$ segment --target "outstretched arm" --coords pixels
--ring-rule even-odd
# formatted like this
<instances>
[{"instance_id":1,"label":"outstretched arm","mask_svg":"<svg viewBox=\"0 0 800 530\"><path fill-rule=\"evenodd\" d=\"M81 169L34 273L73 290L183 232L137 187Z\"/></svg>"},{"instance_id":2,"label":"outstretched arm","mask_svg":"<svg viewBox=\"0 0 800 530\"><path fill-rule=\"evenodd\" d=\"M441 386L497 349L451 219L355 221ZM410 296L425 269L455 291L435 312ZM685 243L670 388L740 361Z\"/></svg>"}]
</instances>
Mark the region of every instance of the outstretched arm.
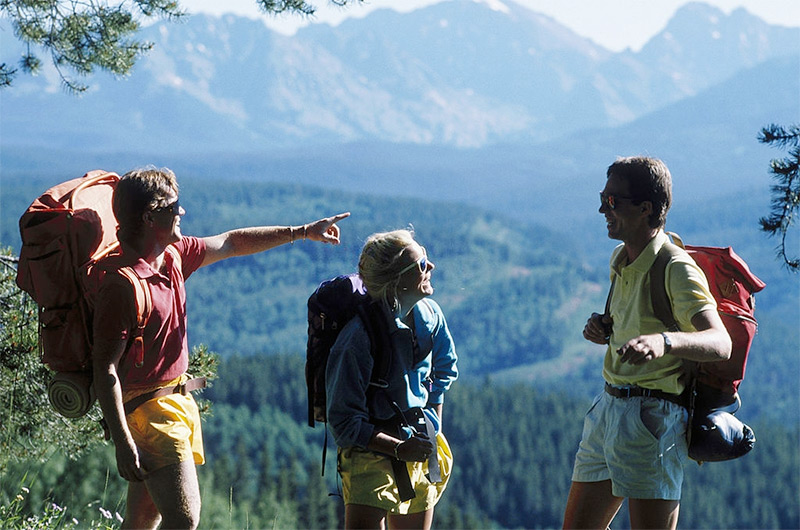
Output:
<instances>
[{"instance_id":1,"label":"outstretched arm","mask_svg":"<svg viewBox=\"0 0 800 530\"><path fill-rule=\"evenodd\" d=\"M245 228L233 230L218 235L202 238L206 245L206 255L201 266L205 266L230 257L247 255L262 252L284 244L306 239L323 243L340 244L340 230L337 223L351 214L347 212L299 226L269 226Z\"/></svg>"}]
</instances>

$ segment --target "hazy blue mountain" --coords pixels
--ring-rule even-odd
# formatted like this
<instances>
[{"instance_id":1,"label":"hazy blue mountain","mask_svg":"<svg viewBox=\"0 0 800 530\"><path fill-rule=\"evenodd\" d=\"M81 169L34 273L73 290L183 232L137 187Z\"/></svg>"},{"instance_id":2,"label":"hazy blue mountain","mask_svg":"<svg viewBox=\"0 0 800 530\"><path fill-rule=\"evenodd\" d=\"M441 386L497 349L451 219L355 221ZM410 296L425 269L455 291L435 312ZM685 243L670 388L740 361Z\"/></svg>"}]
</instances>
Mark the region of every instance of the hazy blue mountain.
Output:
<instances>
[{"instance_id":1,"label":"hazy blue mountain","mask_svg":"<svg viewBox=\"0 0 800 530\"><path fill-rule=\"evenodd\" d=\"M538 143L581 131L633 122L651 112L697 94L743 71L773 58L799 52L800 30L771 26L740 9L728 15L704 4L689 4L680 10L666 28L639 52L612 53L577 35L553 20L512 3L502 12L474 2L446 2L404 14L382 9L363 19L352 19L334 28L324 25L309 26L290 38L271 31L258 21L235 17L192 16L184 23L158 23L143 30L144 38L155 43L155 49L137 65L130 77L119 81L101 73L87 80L92 88L80 99L63 92L56 71L48 69L38 77L19 76L14 87L2 91L3 157L17 147L44 147L96 153L261 153L324 143L380 142L473 147L510 143ZM4 19L0 36L4 58L12 62L15 51L21 49ZM713 105L723 113L738 113L724 98Z\"/></svg>"}]
</instances>

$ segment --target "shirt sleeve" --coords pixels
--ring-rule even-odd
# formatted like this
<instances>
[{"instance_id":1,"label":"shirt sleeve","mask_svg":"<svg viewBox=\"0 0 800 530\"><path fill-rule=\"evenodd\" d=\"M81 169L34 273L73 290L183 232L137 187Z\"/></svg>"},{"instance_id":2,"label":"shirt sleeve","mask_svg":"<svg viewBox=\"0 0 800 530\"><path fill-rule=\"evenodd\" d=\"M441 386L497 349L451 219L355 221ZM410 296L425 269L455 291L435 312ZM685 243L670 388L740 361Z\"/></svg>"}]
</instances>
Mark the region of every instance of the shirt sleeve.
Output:
<instances>
[{"instance_id":1,"label":"shirt sleeve","mask_svg":"<svg viewBox=\"0 0 800 530\"><path fill-rule=\"evenodd\" d=\"M136 303L134 289L128 280L113 271L105 275L98 291L94 308L93 331L93 340L128 340L131 332L137 326Z\"/></svg>"},{"instance_id":2,"label":"shirt sleeve","mask_svg":"<svg viewBox=\"0 0 800 530\"><path fill-rule=\"evenodd\" d=\"M428 300L433 314L434 323L432 335L432 352L431 385L428 398L428 404L439 404L444 402L444 394L458 377L457 362L457 355L454 342L443 313L439 305L434 300Z\"/></svg>"},{"instance_id":3,"label":"shirt sleeve","mask_svg":"<svg viewBox=\"0 0 800 530\"><path fill-rule=\"evenodd\" d=\"M181 267L184 278L187 278L202 265L206 252L206 243L200 238L189 236L183 236L180 241L174 244L175 247L181 256Z\"/></svg>"},{"instance_id":4,"label":"shirt sleeve","mask_svg":"<svg viewBox=\"0 0 800 530\"><path fill-rule=\"evenodd\" d=\"M673 314L678 323L681 330L688 331L696 331L691 321L694 316L703 311L708 310L716 311L716 302L710 291L706 277L702 270L690 257L677 257L670 261L665 272L669 298L673 306Z\"/></svg>"},{"instance_id":5,"label":"shirt sleeve","mask_svg":"<svg viewBox=\"0 0 800 530\"><path fill-rule=\"evenodd\" d=\"M374 432L374 425L369 422L369 410L366 395L373 367L373 360L370 354L370 342L366 331L358 318L354 318L342 330L330 351L326 371L327 420L337 445L344 448L353 446L366 448Z\"/></svg>"}]
</instances>

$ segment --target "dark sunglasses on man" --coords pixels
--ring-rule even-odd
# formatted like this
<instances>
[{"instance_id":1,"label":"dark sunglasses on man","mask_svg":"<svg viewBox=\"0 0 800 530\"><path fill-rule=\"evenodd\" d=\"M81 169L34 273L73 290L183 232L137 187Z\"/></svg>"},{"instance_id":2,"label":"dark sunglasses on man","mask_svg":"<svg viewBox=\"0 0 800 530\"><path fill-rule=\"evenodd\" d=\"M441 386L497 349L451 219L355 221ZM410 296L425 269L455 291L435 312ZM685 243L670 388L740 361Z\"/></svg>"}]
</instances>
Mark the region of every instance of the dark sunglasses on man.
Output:
<instances>
[{"instance_id":1,"label":"dark sunglasses on man","mask_svg":"<svg viewBox=\"0 0 800 530\"><path fill-rule=\"evenodd\" d=\"M180 215L180 211L181 207L179 200L175 200L174 202L164 206L159 207L152 211L157 212L169 211L173 215Z\"/></svg>"},{"instance_id":2,"label":"dark sunglasses on man","mask_svg":"<svg viewBox=\"0 0 800 530\"><path fill-rule=\"evenodd\" d=\"M603 192L600 192L600 197L601 205L611 210L615 210L617 208L619 200L628 200L634 202L638 200L634 197L611 194L607 194Z\"/></svg>"}]
</instances>

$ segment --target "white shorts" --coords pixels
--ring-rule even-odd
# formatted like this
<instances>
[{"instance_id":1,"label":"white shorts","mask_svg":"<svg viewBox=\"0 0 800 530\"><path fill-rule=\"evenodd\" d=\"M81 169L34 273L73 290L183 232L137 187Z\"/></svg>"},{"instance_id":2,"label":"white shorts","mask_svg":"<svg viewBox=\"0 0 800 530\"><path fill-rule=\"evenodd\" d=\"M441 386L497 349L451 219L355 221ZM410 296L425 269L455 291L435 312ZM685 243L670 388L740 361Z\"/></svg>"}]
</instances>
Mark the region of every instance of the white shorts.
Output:
<instances>
[{"instance_id":1,"label":"white shorts","mask_svg":"<svg viewBox=\"0 0 800 530\"><path fill-rule=\"evenodd\" d=\"M616 398L604 392L596 397L585 417L582 437L576 457L572 478L572 482L595 482L611 480L613 495L626 498L680 500L683 477L683 465L688 459L686 436L688 413L685 408L669 401L648 397Z\"/></svg>"}]
</instances>

